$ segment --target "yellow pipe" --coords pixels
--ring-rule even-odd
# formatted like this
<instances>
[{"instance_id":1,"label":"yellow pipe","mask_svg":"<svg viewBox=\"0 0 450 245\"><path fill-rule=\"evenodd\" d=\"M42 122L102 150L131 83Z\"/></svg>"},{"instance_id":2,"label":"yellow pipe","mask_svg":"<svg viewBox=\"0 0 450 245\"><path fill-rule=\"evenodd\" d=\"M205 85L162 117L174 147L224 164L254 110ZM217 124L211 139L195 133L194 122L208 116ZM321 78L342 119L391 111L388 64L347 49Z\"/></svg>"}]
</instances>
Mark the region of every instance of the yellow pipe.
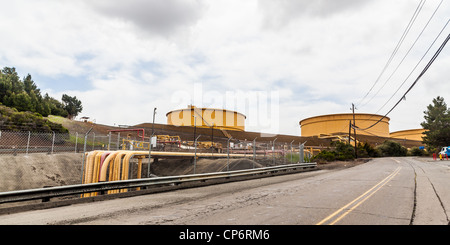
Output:
<instances>
[{"instance_id":1,"label":"yellow pipe","mask_svg":"<svg viewBox=\"0 0 450 245\"><path fill-rule=\"evenodd\" d=\"M97 166L95 165L99 165L100 158L98 157L104 152L98 151L89 152L86 163L85 175L85 179L84 183L91 183L98 182L94 180L99 178L95 178L96 173L98 173L98 170L96 170ZM84 196L85 197L93 196L95 194L93 193L85 193Z\"/></svg>"},{"instance_id":2,"label":"yellow pipe","mask_svg":"<svg viewBox=\"0 0 450 245\"><path fill-rule=\"evenodd\" d=\"M82 183L84 184L87 183L88 179L88 171L90 163L91 158L94 153L92 152L88 152L90 153L85 153L85 162L83 172L83 179ZM81 194L81 197L86 197L90 196L89 193L88 193Z\"/></svg>"},{"instance_id":3,"label":"yellow pipe","mask_svg":"<svg viewBox=\"0 0 450 245\"><path fill-rule=\"evenodd\" d=\"M142 158L148 156L149 151L139 151L119 150L110 153L106 158L100 168L100 162L101 156L105 151L95 151L88 154L89 164L89 174L86 174L87 179L98 182L105 181L107 176L109 181L120 180L125 180L129 178L128 174L129 170L130 159L139 154L138 167L138 178L140 178L142 173ZM157 156L163 157L166 156L177 156L194 157L196 153L186 152L163 152L151 151L152 157ZM197 153L197 157L227 157L228 154L220 153ZM229 157L246 157L246 154L229 154ZM120 190L114 190L112 191L108 191L108 193L116 193ZM94 163L94 156L98 156ZM127 190L121 190L122 192Z\"/></svg>"},{"instance_id":4,"label":"yellow pipe","mask_svg":"<svg viewBox=\"0 0 450 245\"><path fill-rule=\"evenodd\" d=\"M108 181L111 181L113 176L114 165L113 167L113 165L115 164L111 164L110 168L109 166L109 170L108 179L109 177ZM113 162L114 162L114 159L110 160Z\"/></svg>"},{"instance_id":5,"label":"yellow pipe","mask_svg":"<svg viewBox=\"0 0 450 245\"><path fill-rule=\"evenodd\" d=\"M99 151L95 156L94 164L93 168L93 172L92 176L91 183L97 183L98 181L99 169L101 161L101 158L104 153L104 151ZM98 194L97 192L93 192L92 191L91 196L97 196Z\"/></svg>"},{"instance_id":6,"label":"yellow pipe","mask_svg":"<svg viewBox=\"0 0 450 245\"><path fill-rule=\"evenodd\" d=\"M153 156L181 156L194 157L195 153L190 152L164 152L152 151L151 154ZM197 157L227 157L227 153L196 153ZM229 154L231 158L232 157L249 157L249 154ZM148 155L148 151L132 151L133 152L138 155ZM130 152L132 152L131 151L127 151Z\"/></svg>"},{"instance_id":7,"label":"yellow pipe","mask_svg":"<svg viewBox=\"0 0 450 245\"><path fill-rule=\"evenodd\" d=\"M129 165L127 161L126 163L124 158L121 165L122 168L120 180L124 180L128 179L128 165ZM123 157L125 158L125 157L130 154L129 153L125 153Z\"/></svg>"},{"instance_id":8,"label":"yellow pipe","mask_svg":"<svg viewBox=\"0 0 450 245\"><path fill-rule=\"evenodd\" d=\"M83 176L83 183L90 183L106 181L107 176L109 176L108 181L121 180L125 180L129 178L128 174L130 166L130 159L136 156L138 159L138 165L137 178L140 179L142 174L142 159L148 156L149 152L147 151L140 151L118 150L110 153L104 160L103 164L101 164L101 158L105 151L93 151L86 154L86 167ZM165 152L151 151L152 157L177 156L194 157L196 153L186 152ZM220 153L197 153L197 157L227 157L228 154ZM250 155L244 154L229 154L229 157L247 157ZM127 192L126 188L121 190L113 190L107 192L110 193ZM97 195L97 193L87 193L82 196L87 197Z\"/></svg>"},{"instance_id":9,"label":"yellow pipe","mask_svg":"<svg viewBox=\"0 0 450 245\"><path fill-rule=\"evenodd\" d=\"M119 155L122 153L120 151L118 154L114 156L114 158L111 162L112 166L109 168L112 168L112 173L109 177L109 181L115 181L119 179L120 169L120 159ZM113 190L112 190L108 192L110 193L114 193L117 191Z\"/></svg>"},{"instance_id":10,"label":"yellow pipe","mask_svg":"<svg viewBox=\"0 0 450 245\"><path fill-rule=\"evenodd\" d=\"M112 153L106 158L101 168L99 181L106 181L106 177L108 168L111 161L115 161L116 156L120 153L123 158L123 154L130 153L134 155L139 155L148 156L148 151L134 151L120 150ZM195 155L194 153L186 152L156 152L151 151L152 156L179 156L194 157ZM227 157L227 154L221 153L197 153L198 158L199 157ZM230 154L230 157L243 157L248 156L250 155L242 154ZM113 169L113 175L117 173L116 169ZM119 178L112 178L111 180L115 179L117 180ZM118 166L119 165L114 166L117 168Z\"/></svg>"},{"instance_id":11,"label":"yellow pipe","mask_svg":"<svg viewBox=\"0 0 450 245\"><path fill-rule=\"evenodd\" d=\"M83 179L83 183L87 183L88 181L88 171L90 163L91 158L94 153L93 152L89 152L86 157L84 169L83 176L84 176Z\"/></svg>"},{"instance_id":12,"label":"yellow pipe","mask_svg":"<svg viewBox=\"0 0 450 245\"><path fill-rule=\"evenodd\" d=\"M110 172L108 181L115 181L116 179L117 165L116 159L117 155L121 152L117 152L119 153L115 155L113 159L111 159L111 164L109 174ZM110 190L106 192L109 193L107 194L114 193L114 190Z\"/></svg>"},{"instance_id":13,"label":"yellow pipe","mask_svg":"<svg viewBox=\"0 0 450 245\"><path fill-rule=\"evenodd\" d=\"M99 182L104 181L106 181L107 171L110 163L115 157L119 152L120 151L115 151L117 152L113 152L106 157L100 170L100 173ZM112 172L110 170L110 176ZM109 167L112 168L112 167L113 166Z\"/></svg>"},{"instance_id":14,"label":"yellow pipe","mask_svg":"<svg viewBox=\"0 0 450 245\"><path fill-rule=\"evenodd\" d=\"M90 183L90 177L92 165L93 158L96 152L89 152L89 154L87 155L84 172L84 183ZM86 193L81 196L85 197L89 197L90 195L90 193Z\"/></svg>"},{"instance_id":15,"label":"yellow pipe","mask_svg":"<svg viewBox=\"0 0 450 245\"><path fill-rule=\"evenodd\" d=\"M118 163L118 170L116 174L117 178L117 180L126 180L128 177L128 172L127 167L122 158L123 158L129 153L125 152L121 152L117 157L116 155L116 159ZM125 189L121 189L120 192L124 192ZM120 191L119 190L115 190L116 193Z\"/></svg>"},{"instance_id":16,"label":"yellow pipe","mask_svg":"<svg viewBox=\"0 0 450 245\"><path fill-rule=\"evenodd\" d=\"M92 180L92 183L97 183L98 181L99 170L102 156L105 152L101 151L96 155L94 163L94 168Z\"/></svg>"},{"instance_id":17,"label":"yellow pipe","mask_svg":"<svg viewBox=\"0 0 450 245\"><path fill-rule=\"evenodd\" d=\"M122 162L122 171L121 180L126 180L129 178L128 173L129 173L130 159L134 157L136 154L136 152L134 151L128 151L130 152L126 152ZM138 169L138 178L140 178L141 172L139 171L142 171ZM142 165L142 158L140 155L140 159L138 161L140 160L140 165ZM125 192L128 190L126 189L121 189L121 192ZM142 168L142 166L139 167Z\"/></svg>"},{"instance_id":18,"label":"yellow pipe","mask_svg":"<svg viewBox=\"0 0 450 245\"><path fill-rule=\"evenodd\" d=\"M89 153L86 160L85 173L85 183L90 183L92 175L92 173L93 161L96 154L96 151L94 151Z\"/></svg>"},{"instance_id":19,"label":"yellow pipe","mask_svg":"<svg viewBox=\"0 0 450 245\"><path fill-rule=\"evenodd\" d=\"M122 180L125 174L122 167L122 159L127 153L127 151L120 151L115 157L114 161L114 165L113 180ZM117 193L120 191L118 190L112 190L111 193ZM122 173L121 175L121 171L122 169Z\"/></svg>"}]
</instances>

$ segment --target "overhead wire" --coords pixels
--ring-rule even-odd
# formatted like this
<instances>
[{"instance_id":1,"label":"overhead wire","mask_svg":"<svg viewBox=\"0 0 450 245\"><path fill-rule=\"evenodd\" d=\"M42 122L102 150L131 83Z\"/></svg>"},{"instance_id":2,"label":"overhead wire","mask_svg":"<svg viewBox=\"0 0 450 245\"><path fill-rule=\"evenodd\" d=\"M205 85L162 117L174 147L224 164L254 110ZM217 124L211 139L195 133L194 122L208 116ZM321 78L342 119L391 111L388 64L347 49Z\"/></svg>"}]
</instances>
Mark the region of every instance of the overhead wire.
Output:
<instances>
[{"instance_id":1,"label":"overhead wire","mask_svg":"<svg viewBox=\"0 0 450 245\"><path fill-rule=\"evenodd\" d=\"M416 8L416 9L408 24L403 33L401 37L388 60L372 86L369 90L357 104L358 105L362 103L366 97L367 97L378 82L392 61L397 52L402 44L405 38L409 32L417 17L426 1L422 0L421 0Z\"/></svg>"},{"instance_id":2,"label":"overhead wire","mask_svg":"<svg viewBox=\"0 0 450 245\"><path fill-rule=\"evenodd\" d=\"M356 129L361 130L366 130L371 128L383 120L391 112L397 107L400 102L406 98L406 96L417 83L419 80L426 72L436 59L439 55L449 40L450 38L450 33L443 42L439 48L427 64L422 71L408 89L392 108L382 117L376 122L370 126L366 128L361 129L356 126L355 127ZM447 25L449 23L450 19L449 19L444 27L439 34L440 35Z\"/></svg>"},{"instance_id":3,"label":"overhead wire","mask_svg":"<svg viewBox=\"0 0 450 245\"><path fill-rule=\"evenodd\" d=\"M444 0L441 0L437 7L436 8L419 34L411 46L401 60L394 70L385 82L378 90L370 99L370 100L366 102L363 106L369 103L374 97L378 95L378 94L384 87L397 71L400 66L401 66L403 62L422 35L425 30L426 29L440 7L443 1ZM422 56L422 58L419 62L414 68L413 70L401 85L388 101L375 113L377 113L389 102L398 90L402 87L405 82L416 68L417 66L423 58ZM426 52L424 56L427 54ZM429 48L427 51L428 52Z\"/></svg>"},{"instance_id":4,"label":"overhead wire","mask_svg":"<svg viewBox=\"0 0 450 245\"><path fill-rule=\"evenodd\" d=\"M376 113L377 113L383 108L387 105L387 104L395 95L401 88L409 78L416 69L421 62L428 53L431 48L439 37L448 24L449 22L448 20L444 27L440 32L437 37L436 37L428 48L425 53L417 63L410 73L409 74L402 83L392 95L380 108Z\"/></svg>"}]
</instances>

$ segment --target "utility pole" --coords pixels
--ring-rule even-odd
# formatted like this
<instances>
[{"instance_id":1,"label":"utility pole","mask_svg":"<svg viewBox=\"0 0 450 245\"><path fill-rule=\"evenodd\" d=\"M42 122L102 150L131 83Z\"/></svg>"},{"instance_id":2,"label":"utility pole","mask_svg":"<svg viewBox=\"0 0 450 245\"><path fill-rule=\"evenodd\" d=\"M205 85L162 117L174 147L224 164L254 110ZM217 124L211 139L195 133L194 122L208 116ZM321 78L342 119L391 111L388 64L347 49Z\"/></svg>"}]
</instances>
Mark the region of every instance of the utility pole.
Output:
<instances>
[{"instance_id":1,"label":"utility pole","mask_svg":"<svg viewBox=\"0 0 450 245\"><path fill-rule=\"evenodd\" d=\"M152 132L149 138L149 158L148 156L149 161L148 162L147 177L150 178L151 168L151 161L152 143L152 139L154 136L154 128L155 116L157 108L155 106L153 113L152 130ZM119 134L120 136L120 133Z\"/></svg>"},{"instance_id":2,"label":"utility pole","mask_svg":"<svg viewBox=\"0 0 450 245\"><path fill-rule=\"evenodd\" d=\"M195 145L196 131L196 118L198 118L194 115L193 114L194 120L194 138L193 136L194 143Z\"/></svg>"},{"instance_id":3,"label":"utility pole","mask_svg":"<svg viewBox=\"0 0 450 245\"><path fill-rule=\"evenodd\" d=\"M350 119L349 122L349 127L348 142L349 146L351 143L351 130L352 126L351 128L352 124Z\"/></svg>"},{"instance_id":4,"label":"utility pole","mask_svg":"<svg viewBox=\"0 0 450 245\"><path fill-rule=\"evenodd\" d=\"M157 108L155 106L153 113L152 129L152 137L154 133L155 116Z\"/></svg>"},{"instance_id":5,"label":"utility pole","mask_svg":"<svg viewBox=\"0 0 450 245\"><path fill-rule=\"evenodd\" d=\"M214 137L213 139L214 127L213 128L214 124L212 124L211 127L211 152L213 155L214 151Z\"/></svg>"},{"instance_id":6,"label":"utility pole","mask_svg":"<svg viewBox=\"0 0 450 245\"><path fill-rule=\"evenodd\" d=\"M356 135L356 131L355 116L355 107L353 103L352 104L353 120L354 137L354 143L355 155L356 160L357 158L357 150Z\"/></svg>"}]
</instances>

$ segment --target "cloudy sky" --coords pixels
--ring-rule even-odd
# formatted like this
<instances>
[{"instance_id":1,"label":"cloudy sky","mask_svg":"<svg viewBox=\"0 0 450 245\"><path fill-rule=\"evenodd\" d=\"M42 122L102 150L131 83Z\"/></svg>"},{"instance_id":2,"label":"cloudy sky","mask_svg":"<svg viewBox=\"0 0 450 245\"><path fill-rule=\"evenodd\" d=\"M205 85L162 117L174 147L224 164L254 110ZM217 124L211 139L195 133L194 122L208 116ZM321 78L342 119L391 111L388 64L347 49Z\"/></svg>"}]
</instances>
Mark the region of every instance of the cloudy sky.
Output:
<instances>
[{"instance_id":1,"label":"cloudy sky","mask_svg":"<svg viewBox=\"0 0 450 245\"><path fill-rule=\"evenodd\" d=\"M152 121L153 107L157 108L156 123L166 123L166 113L171 110L183 108L192 103L197 106L221 108L240 111L248 116L246 130L300 135L299 120L318 115L350 112L351 103L355 103L359 113L385 114L403 95L450 32L450 24L438 35L450 17L450 2L438 0L421 1L417 0L238 0L57 0L24 0L6 1L0 0L0 67L15 67L22 78L30 73L40 89L58 100L65 93L78 98L82 101L84 109L80 116L89 116L98 123L112 125L133 125ZM450 104L450 47L446 47L432 66L396 109L390 115L390 131L418 128L423 120L423 112L434 97L443 96ZM418 15L388 67L382 72L418 7Z\"/></svg>"}]
</instances>

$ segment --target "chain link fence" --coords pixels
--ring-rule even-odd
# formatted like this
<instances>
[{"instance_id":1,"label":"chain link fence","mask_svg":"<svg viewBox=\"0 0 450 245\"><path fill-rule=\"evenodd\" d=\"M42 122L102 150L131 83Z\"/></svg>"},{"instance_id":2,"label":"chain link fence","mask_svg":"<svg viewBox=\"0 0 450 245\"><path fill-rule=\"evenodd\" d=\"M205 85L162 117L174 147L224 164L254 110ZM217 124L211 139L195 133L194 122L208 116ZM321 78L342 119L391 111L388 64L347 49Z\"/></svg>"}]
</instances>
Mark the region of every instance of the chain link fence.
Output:
<instances>
[{"instance_id":1,"label":"chain link fence","mask_svg":"<svg viewBox=\"0 0 450 245\"><path fill-rule=\"evenodd\" d=\"M25 131L0 131L0 154L11 154L15 155L19 154L42 153L55 154L53 153L70 152L78 153L84 151L84 147L85 139L84 134L74 133L46 133ZM86 151L104 149L119 149L117 136L111 135L96 135L93 133L86 138Z\"/></svg>"},{"instance_id":2,"label":"chain link fence","mask_svg":"<svg viewBox=\"0 0 450 245\"><path fill-rule=\"evenodd\" d=\"M10 154L15 155L20 154L43 153L51 154L68 152L81 153L86 151L101 150L137 150L142 151L149 150L150 144L150 137L146 137L122 133L110 133L106 135L92 133L86 134L76 133L44 133L25 131L0 131L0 154ZM214 153L232 153L244 154L244 157L257 161L263 161L269 165L285 164L301 162L309 162L312 155L308 149L304 149L301 144L292 142L277 142L276 138L274 141L255 140L242 140L224 137L207 135L195 135L195 139L184 140L179 136L174 134L172 135L154 135L152 141L152 151Z\"/></svg>"},{"instance_id":3,"label":"chain link fence","mask_svg":"<svg viewBox=\"0 0 450 245\"><path fill-rule=\"evenodd\" d=\"M50 133L23 131L0 131L0 153L2 157L0 164L3 170L0 174L0 192L6 191L75 184L81 183L84 171L85 161L85 153L96 150L109 151L123 150L140 151L152 151L206 153L221 153L221 164L226 164L225 171L232 162L241 159L253 160L253 168L264 166L271 166L305 162L310 162L311 155L301 144L292 142L282 142L268 138L262 138L251 140L244 140L229 138L219 134L212 135L187 133L183 134L177 131L156 131L152 139L149 133L142 135L125 132L112 132L108 134L101 134L97 132L79 133ZM149 159L145 158L142 166L141 177L147 177L154 173L150 168ZM130 176L137 176L139 159L132 158L130 162ZM184 167L193 165L193 171L188 173L196 173L195 160L190 163L184 162ZM240 162L251 169L252 161ZM166 162L162 162L159 166L167 167ZM172 168L177 168L180 164L175 163ZM156 167L152 160L152 168ZM222 154L230 154L228 157ZM236 154L241 154L237 158Z\"/></svg>"}]
</instances>

